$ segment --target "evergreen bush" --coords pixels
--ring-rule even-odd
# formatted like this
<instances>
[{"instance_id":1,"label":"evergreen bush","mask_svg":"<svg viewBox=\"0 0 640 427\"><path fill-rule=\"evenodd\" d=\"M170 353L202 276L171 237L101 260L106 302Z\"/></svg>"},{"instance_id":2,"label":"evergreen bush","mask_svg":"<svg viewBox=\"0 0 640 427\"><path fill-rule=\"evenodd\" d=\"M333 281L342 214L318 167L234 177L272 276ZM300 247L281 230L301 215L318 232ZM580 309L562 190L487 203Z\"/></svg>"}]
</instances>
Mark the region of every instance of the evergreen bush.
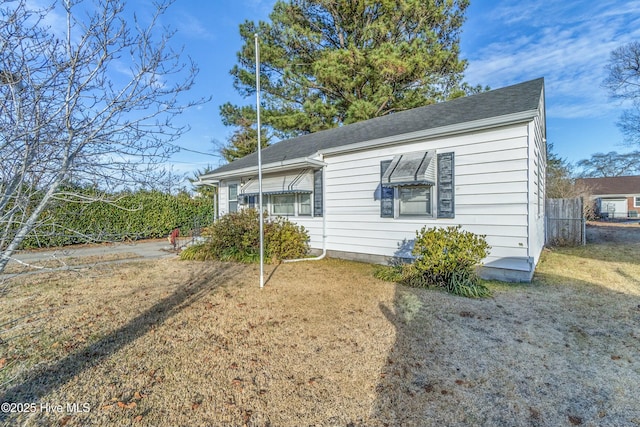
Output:
<instances>
[{"instance_id":1,"label":"evergreen bush","mask_svg":"<svg viewBox=\"0 0 640 427\"><path fill-rule=\"evenodd\" d=\"M50 205L41 217L41 223L25 240L22 245L23 249L38 247L62 246L93 241L118 241L165 237L175 228L179 228L181 235L188 235L196 220L209 222L214 214L212 201L206 198L192 198L187 192L173 195L156 191L125 192L114 194L103 194L94 189L84 189L74 188L69 191L76 195L65 199L61 199ZM88 202L92 199L105 200Z\"/></svg>"},{"instance_id":2,"label":"evergreen bush","mask_svg":"<svg viewBox=\"0 0 640 427\"><path fill-rule=\"evenodd\" d=\"M248 263L259 261L259 215L256 209L243 209L237 212L224 215L209 227L204 234L209 238L206 243L192 246L181 252L181 259L188 260L213 260L234 261ZM281 260L304 257L308 253L309 247L308 242L309 236L304 227L295 224L283 217L278 217L273 219L265 219L264 226L264 257L267 262L277 262Z\"/></svg>"},{"instance_id":3,"label":"evergreen bush","mask_svg":"<svg viewBox=\"0 0 640 427\"><path fill-rule=\"evenodd\" d=\"M416 238L412 254L415 258L412 263L383 267L376 271L376 277L412 286L424 287L431 286L441 287L454 294L469 297L485 297L490 295L490 291L480 282L475 270L476 266L488 255L490 248L484 236L461 230L461 226L451 226L444 228L430 228L424 227L416 233Z\"/></svg>"}]
</instances>

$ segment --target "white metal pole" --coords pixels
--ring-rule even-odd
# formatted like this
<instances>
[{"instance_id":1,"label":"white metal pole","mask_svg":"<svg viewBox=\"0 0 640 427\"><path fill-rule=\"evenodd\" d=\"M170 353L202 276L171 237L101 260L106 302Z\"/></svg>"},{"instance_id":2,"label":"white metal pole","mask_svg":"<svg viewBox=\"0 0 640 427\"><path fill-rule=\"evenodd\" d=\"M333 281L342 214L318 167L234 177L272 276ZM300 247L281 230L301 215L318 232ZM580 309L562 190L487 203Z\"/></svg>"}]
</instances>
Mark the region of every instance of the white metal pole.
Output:
<instances>
[{"instance_id":1,"label":"white metal pole","mask_svg":"<svg viewBox=\"0 0 640 427\"><path fill-rule=\"evenodd\" d=\"M258 164L259 199L259 223L260 245L260 288L264 288L264 246L263 213L262 175L261 142L260 100L260 64L259 49L258 34L254 34L255 46L256 68L256 101L257 123L257 142Z\"/></svg>"}]
</instances>

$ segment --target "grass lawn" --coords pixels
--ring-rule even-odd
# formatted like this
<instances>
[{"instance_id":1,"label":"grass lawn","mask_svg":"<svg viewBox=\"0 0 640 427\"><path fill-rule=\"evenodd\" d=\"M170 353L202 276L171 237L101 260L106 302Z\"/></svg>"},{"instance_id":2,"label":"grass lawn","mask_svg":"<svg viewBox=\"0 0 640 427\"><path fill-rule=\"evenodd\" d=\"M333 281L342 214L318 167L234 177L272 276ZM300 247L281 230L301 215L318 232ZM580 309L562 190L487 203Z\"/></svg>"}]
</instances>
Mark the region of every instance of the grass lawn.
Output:
<instances>
[{"instance_id":1,"label":"grass lawn","mask_svg":"<svg viewBox=\"0 0 640 427\"><path fill-rule=\"evenodd\" d=\"M371 265L335 260L266 266L267 287L258 289L258 266L161 260L97 266L80 272L65 271L24 276L10 286L0 300L0 401L17 403L10 408L24 413L0 413L0 424L10 426L426 426L572 426L640 426L640 246L631 243L545 251L533 285L488 284L495 296L482 300L470 300L435 291L407 288L373 278Z\"/></svg>"}]
</instances>

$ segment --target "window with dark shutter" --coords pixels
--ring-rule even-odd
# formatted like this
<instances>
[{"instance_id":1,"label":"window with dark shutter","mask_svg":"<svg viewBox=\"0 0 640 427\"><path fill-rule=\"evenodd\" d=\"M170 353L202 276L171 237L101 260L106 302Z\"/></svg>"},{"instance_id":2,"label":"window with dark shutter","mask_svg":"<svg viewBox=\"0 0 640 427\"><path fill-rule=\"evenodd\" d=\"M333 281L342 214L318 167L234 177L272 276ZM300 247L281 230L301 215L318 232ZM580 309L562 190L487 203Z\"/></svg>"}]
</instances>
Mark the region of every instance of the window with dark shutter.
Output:
<instances>
[{"instance_id":1,"label":"window with dark shutter","mask_svg":"<svg viewBox=\"0 0 640 427\"><path fill-rule=\"evenodd\" d=\"M454 153L452 152L438 154L437 159L437 218L455 218L455 207L454 202L455 198L454 165Z\"/></svg>"},{"instance_id":2,"label":"window with dark shutter","mask_svg":"<svg viewBox=\"0 0 640 427\"><path fill-rule=\"evenodd\" d=\"M381 205L380 216L384 218L394 218L394 188L392 187L383 185L383 177L385 173L392 161L393 160L386 160L380 162L380 201Z\"/></svg>"},{"instance_id":3,"label":"window with dark shutter","mask_svg":"<svg viewBox=\"0 0 640 427\"><path fill-rule=\"evenodd\" d=\"M323 217L323 170L322 169L314 171L314 177L313 192L314 190L313 199L314 206L313 213L314 217Z\"/></svg>"}]
</instances>

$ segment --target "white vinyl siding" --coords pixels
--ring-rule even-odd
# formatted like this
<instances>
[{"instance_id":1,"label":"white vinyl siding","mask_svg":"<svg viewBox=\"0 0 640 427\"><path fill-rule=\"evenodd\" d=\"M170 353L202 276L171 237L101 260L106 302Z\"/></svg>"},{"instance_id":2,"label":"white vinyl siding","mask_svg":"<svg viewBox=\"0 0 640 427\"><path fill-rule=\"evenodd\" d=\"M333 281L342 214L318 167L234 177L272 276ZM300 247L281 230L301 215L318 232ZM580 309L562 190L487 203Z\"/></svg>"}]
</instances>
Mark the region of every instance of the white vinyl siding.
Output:
<instances>
[{"instance_id":1,"label":"white vinyl siding","mask_svg":"<svg viewBox=\"0 0 640 427\"><path fill-rule=\"evenodd\" d=\"M326 192L326 208L329 233L327 246L329 250L391 256L401 253L415 238L415 232L424 226L444 226L461 224L465 230L485 235L492 248L489 256L485 261L486 265L508 258L500 263L516 270L528 271L528 183L529 157L527 124L510 126L468 134L327 157ZM380 161L393 159L393 155L428 150L439 152L455 152L455 218L439 219L434 217L397 215L393 218L381 218L379 194L380 176Z\"/></svg>"},{"instance_id":2,"label":"white vinyl siding","mask_svg":"<svg viewBox=\"0 0 640 427\"><path fill-rule=\"evenodd\" d=\"M222 216L228 213L228 188L226 182L222 181L219 188L218 193L218 197L219 215Z\"/></svg>"},{"instance_id":3,"label":"white vinyl siding","mask_svg":"<svg viewBox=\"0 0 640 427\"><path fill-rule=\"evenodd\" d=\"M296 217L289 217L289 220L297 224L298 225L303 226L308 233L310 237L309 244L312 249L321 250L323 242L322 241L323 231L322 227L323 221L323 217L299 216Z\"/></svg>"},{"instance_id":4,"label":"white vinyl siding","mask_svg":"<svg viewBox=\"0 0 640 427\"><path fill-rule=\"evenodd\" d=\"M545 231L546 176L547 156L546 131L545 126L544 96L540 100L539 109L539 115L528 125L529 143L529 162L530 196L529 203L530 211L528 225L528 236L529 240L528 247L528 252L534 267L538 261L546 240Z\"/></svg>"}]
</instances>

